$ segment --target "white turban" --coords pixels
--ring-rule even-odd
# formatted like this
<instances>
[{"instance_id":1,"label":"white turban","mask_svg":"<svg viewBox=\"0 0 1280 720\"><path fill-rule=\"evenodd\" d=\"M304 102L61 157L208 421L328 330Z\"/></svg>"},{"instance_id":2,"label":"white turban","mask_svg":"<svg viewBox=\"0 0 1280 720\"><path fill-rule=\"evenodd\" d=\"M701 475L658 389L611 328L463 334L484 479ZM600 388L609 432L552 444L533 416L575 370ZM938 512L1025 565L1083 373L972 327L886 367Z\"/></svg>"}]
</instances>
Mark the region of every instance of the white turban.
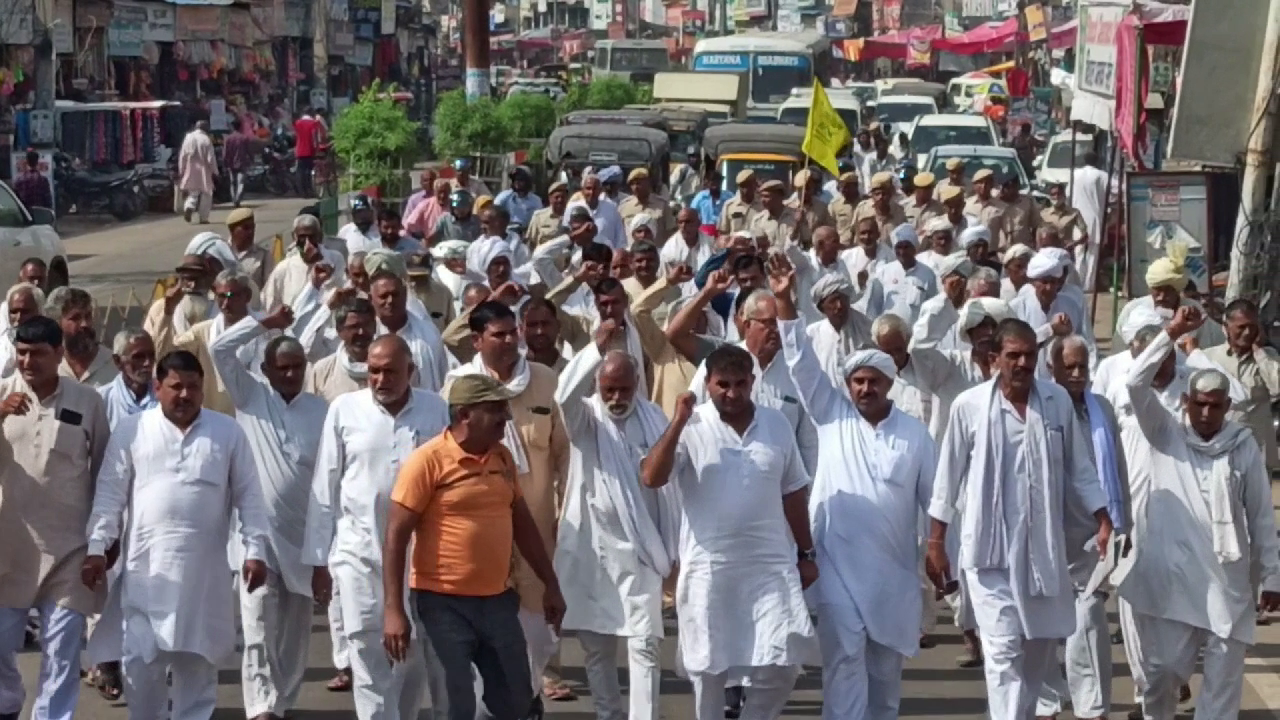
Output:
<instances>
[{"instance_id":1,"label":"white turban","mask_svg":"<svg viewBox=\"0 0 1280 720\"><path fill-rule=\"evenodd\" d=\"M512 259L510 247L504 238L497 236L484 236L472 242L467 251L467 261L468 269L482 277L488 277L488 268L492 262L501 257Z\"/></svg>"},{"instance_id":2,"label":"white turban","mask_svg":"<svg viewBox=\"0 0 1280 720\"><path fill-rule=\"evenodd\" d=\"M1028 278L1034 280L1061 278L1063 267L1058 257L1046 249L1042 249L1034 254L1028 264L1027 271Z\"/></svg>"},{"instance_id":3,"label":"white turban","mask_svg":"<svg viewBox=\"0 0 1280 720\"><path fill-rule=\"evenodd\" d=\"M233 270L238 268L238 261L229 244L216 233L206 231L196 235L188 245L184 254L189 255L206 255L217 259L223 266L224 270Z\"/></svg>"},{"instance_id":4,"label":"white turban","mask_svg":"<svg viewBox=\"0 0 1280 720\"><path fill-rule=\"evenodd\" d=\"M653 218L647 213L642 212L634 216L628 224L627 231L629 236L634 234L636 230L643 226L647 226L652 234L654 233Z\"/></svg>"},{"instance_id":5,"label":"white turban","mask_svg":"<svg viewBox=\"0 0 1280 720\"><path fill-rule=\"evenodd\" d=\"M1131 344L1138 332L1148 327L1164 327L1166 320L1153 307L1142 303L1134 305L1126 315L1124 322L1118 330L1121 338L1126 345Z\"/></svg>"},{"instance_id":6,"label":"white turban","mask_svg":"<svg viewBox=\"0 0 1280 720\"><path fill-rule=\"evenodd\" d=\"M895 247L900 244L909 243L914 246L918 244L919 240L918 236L914 228L910 224L904 223L899 225L892 231L891 235L892 243Z\"/></svg>"},{"instance_id":7,"label":"white turban","mask_svg":"<svg viewBox=\"0 0 1280 720\"><path fill-rule=\"evenodd\" d=\"M1012 316L1012 312L1006 303L1000 299L984 297L976 297L967 301L961 309L959 325L961 332L967 332L982 323L985 319L990 318L998 323Z\"/></svg>"},{"instance_id":8,"label":"white turban","mask_svg":"<svg viewBox=\"0 0 1280 720\"><path fill-rule=\"evenodd\" d=\"M1054 259L1058 263L1059 271L1059 277L1065 271L1072 266L1073 262L1072 257L1068 251L1062 248L1056 247L1047 247L1039 251Z\"/></svg>"},{"instance_id":9,"label":"white turban","mask_svg":"<svg viewBox=\"0 0 1280 720\"><path fill-rule=\"evenodd\" d=\"M1006 264L1020 257L1029 257L1035 254L1035 250L1023 243L1015 243L1006 250L1002 258L1002 262Z\"/></svg>"},{"instance_id":10,"label":"white turban","mask_svg":"<svg viewBox=\"0 0 1280 720\"><path fill-rule=\"evenodd\" d=\"M939 280L943 279L952 274L957 273L965 277L971 275L973 271L973 265L966 254L962 252L957 252L946 256L939 260L936 267L936 275Z\"/></svg>"},{"instance_id":11,"label":"white turban","mask_svg":"<svg viewBox=\"0 0 1280 720\"><path fill-rule=\"evenodd\" d=\"M621 182L623 175L621 168L617 165L613 165L600 170L596 175L601 184L613 182Z\"/></svg>"},{"instance_id":12,"label":"white turban","mask_svg":"<svg viewBox=\"0 0 1280 720\"><path fill-rule=\"evenodd\" d=\"M944 215L940 215L932 218L927 222L924 229L926 234L931 235L935 233L954 230L954 224Z\"/></svg>"},{"instance_id":13,"label":"white turban","mask_svg":"<svg viewBox=\"0 0 1280 720\"><path fill-rule=\"evenodd\" d=\"M815 306L820 304L823 300L834 293L842 293L848 298L852 299L854 289L852 284L845 274L837 272L826 272L814 283L811 289L811 297Z\"/></svg>"},{"instance_id":14,"label":"white turban","mask_svg":"<svg viewBox=\"0 0 1280 720\"><path fill-rule=\"evenodd\" d=\"M985 242L989 247L991 243L991 234L988 228L982 225L975 225L967 228L959 235L958 242L962 249L967 249L978 242Z\"/></svg>"},{"instance_id":15,"label":"white turban","mask_svg":"<svg viewBox=\"0 0 1280 720\"><path fill-rule=\"evenodd\" d=\"M858 369L864 367L870 367L880 372L892 381L897 377L898 369L892 357L882 351L875 349L864 349L855 352L845 357L840 366L842 376L847 378Z\"/></svg>"},{"instance_id":16,"label":"white turban","mask_svg":"<svg viewBox=\"0 0 1280 720\"><path fill-rule=\"evenodd\" d=\"M438 260L452 260L463 259L467 257L470 242L458 240L447 240L438 243L430 250L432 257Z\"/></svg>"},{"instance_id":17,"label":"white turban","mask_svg":"<svg viewBox=\"0 0 1280 720\"><path fill-rule=\"evenodd\" d=\"M718 338L724 337L725 331L724 319L708 304L704 308L704 312L707 318L707 336ZM668 308L664 326L669 325L683 307L692 300L694 296L686 296L671 303Z\"/></svg>"}]
</instances>

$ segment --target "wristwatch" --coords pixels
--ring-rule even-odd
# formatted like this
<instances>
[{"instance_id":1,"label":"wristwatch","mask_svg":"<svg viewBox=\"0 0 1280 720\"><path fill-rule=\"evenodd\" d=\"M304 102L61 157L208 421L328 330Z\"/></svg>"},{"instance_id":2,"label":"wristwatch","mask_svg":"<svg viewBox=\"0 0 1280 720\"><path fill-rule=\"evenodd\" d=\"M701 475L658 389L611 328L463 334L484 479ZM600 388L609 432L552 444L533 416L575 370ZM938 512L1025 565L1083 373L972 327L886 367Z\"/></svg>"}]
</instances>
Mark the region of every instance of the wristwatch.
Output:
<instances>
[{"instance_id":1,"label":"wristwatch","mask_svg":"<svg viewBox=\"0 0 1280 720\"><path fill-rule=\"evenodd\" d=\"M806 561L815 562L817 556L816 549L811 548L807 550L798 550L798 561Z\"/></svg>"}]
</instances>

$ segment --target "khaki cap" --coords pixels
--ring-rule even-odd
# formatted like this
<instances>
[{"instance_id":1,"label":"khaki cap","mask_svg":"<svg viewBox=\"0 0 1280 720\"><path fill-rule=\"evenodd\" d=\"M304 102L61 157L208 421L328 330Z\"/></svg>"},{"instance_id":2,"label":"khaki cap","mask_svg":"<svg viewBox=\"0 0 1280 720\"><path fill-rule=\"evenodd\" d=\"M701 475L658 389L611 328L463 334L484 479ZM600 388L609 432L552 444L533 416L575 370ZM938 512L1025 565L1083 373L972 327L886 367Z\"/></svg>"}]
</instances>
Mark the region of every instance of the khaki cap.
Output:
<instances>
[{"instance_id":1,"label":"khaki cap","mask_svg":"<svg viewBox=\"0 0 1280 720\"><path fill-rule=\"evenodd\" d=\"M960 158L956 157L952 157L947 160L945 166L948 171L956 171L965 167L964 161Z\"/></svg>"},{"instance_id":2,"label":"khaki cap","mask_svg":"<svg viewBox=\"0 0 1280 720\"><path fill-rule=\"evenodd\" d=\"M445 394L447 403L451 406L464 406L488 402L504 402L510 400L514 395L504 384L489 376L469 374L457 377L449 383Z\"/></svg>"},{"instance_id":3,"label":"khaki cap","mask_svg":"<svg viewBox=\"0 0 1280 720\"><path fill-rule=\"evenodd\" d=\"M936 181L935 176L930 172L923 172L915 174L913 181L914 186L918 188L932 186Z\"/></svg>"},{"instance_id":4,"label":"khaki cap","mask_svg":"<svg viewBox=\"0 0 1280 720\"><path fill-rule=\"evenodd\" d=\"M749 169L743 169L736 176L735 181L737 185L742 185L748 182L755 180L755 174L753 170Z\"/></svg>"},{"instance_id":5,"label":"khaki cap","mask_svg":"<svg viewBox=\"0 0 1280 720\"><path fill-rule=\"evenodd\" d=\"M769 180L762 184L759 189L762 191L776 190L781 191L785 190L785 185L781 180L773 179L774 180Z\"/></svg>"},{"instance_id":6,"label":"khaki cap","mask_svg":"<svg viewBox=\"0 0 1280 720\"><path fill-rule=\"evenodd\" d=\"M840 175L838 179L838 182L856 181L859 180L858 173L851 171L850 172L846 172Z\"/></svg>"},{"instance_id":7,"label":"khaki cap","mask_svg":"<svg viewBox=\"0 0 1280 720\"><path fill-rule=\"evenodd\" d=\"M941 190L940 195L940 199L945 202L963 196L963 189L954 185L949 185Z\"/></svg>"},{"instance_id":8,"label":"khaki cap","mask_svg":"<svg viewBox=\"0 0 1280 720\"><path fill-rule=\"evenodd\" d=\"M994 174L992 170L988 168L984 168L977 171L973 176L973 181L977 182L993 178Z\"/></svg>"},{"instance_id":9,"label":"khaki cap","mask_svg":"<svg viewBox=\"0 0 1280 720\"><path fill-rule=\"evenodd\" d=\"M892 188L894 183L893 173L881 171L873 175L870 183L871 189L884 188Z\"/></svg>"},{"instance_id":10,"label":"khaki cap","mask_svg":"<svg viewBox=\"0 0 1280 720\"><path fill-rule=\"evenodd\" d=\"M808 169L801 169L794 174L793 179L793 186L798 189L804 187L809 181L811 175Z\"/></svg>"},{"instance_id":11,"label":"khaki cap","mask_svg":"<svg viewBox=\"0 0 1280 720\"><path fill-rule=\"evenodd\" d=\"M227 227L231 227L245 221L252 220L255 218L253 210L241 207L232 210L227 217L226 222Z\"/></svg>"},{"instance_id":12,"label":"khaki cap","mask_svg":"<svg viewBox=\"0 0 1280 720\"><path fill-rule=\"evenodd\" d=\"M550 184L548 188L548 195L560 191L568 192L569 188L568 184L562 181L557 181Z\"/></svg>"},{"instance_id":13,"label":"khaki cap","mask_svg":"<svg viewBox=\"0 0 1280 720\"><path fill-rule=\"evenodd\" d=\"M628 184L637 180L644 179L648 179L650 176L649 171L645 168L636 168L630 172L627 178Z\"/></svg>"}]
</instances>

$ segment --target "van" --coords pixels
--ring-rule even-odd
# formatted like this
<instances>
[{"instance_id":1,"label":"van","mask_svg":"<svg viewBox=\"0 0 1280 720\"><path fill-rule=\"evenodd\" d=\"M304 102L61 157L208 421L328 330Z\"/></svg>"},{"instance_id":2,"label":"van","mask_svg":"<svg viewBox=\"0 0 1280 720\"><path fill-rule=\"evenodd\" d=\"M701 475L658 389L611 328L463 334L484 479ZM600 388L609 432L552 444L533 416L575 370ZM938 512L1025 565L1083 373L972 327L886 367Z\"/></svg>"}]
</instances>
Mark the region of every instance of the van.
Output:
<instances>
[{"instance_id":1,"label":"van","mask_svg":"<svg viewBox=\"0 0 1280 720\"><path fill-rule=\"evenodd\" d=\"M783 102L778 111L777 122L783 124L806 126L810 109L813 101L813 93L811 88L794 88L789 98ZM832 89L827 92L828 101L844 121L851 137L857 133L862 124L863 109L860 101L850 93L843 92L839 89Z\"/></svg>"}]
</instances>

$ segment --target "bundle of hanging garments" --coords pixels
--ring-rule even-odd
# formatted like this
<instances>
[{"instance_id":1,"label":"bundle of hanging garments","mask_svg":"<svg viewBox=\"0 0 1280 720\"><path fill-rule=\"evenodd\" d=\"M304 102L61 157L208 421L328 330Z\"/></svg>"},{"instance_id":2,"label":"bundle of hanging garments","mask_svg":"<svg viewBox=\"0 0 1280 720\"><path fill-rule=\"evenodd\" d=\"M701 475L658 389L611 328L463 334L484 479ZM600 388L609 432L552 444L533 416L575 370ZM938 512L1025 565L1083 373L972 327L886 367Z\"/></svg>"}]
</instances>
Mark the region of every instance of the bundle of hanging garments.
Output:
<instances>
[{"instance_id":1,"label":"bundle of hanging garments","mask_svg":"<svg viewBox=\"0 0 1280 720\"><path fill-rule=\"evenodd\" d=\"M80 158L93 165L110 165L125 166L137 163L151 163L158 159L158 147L165 144L166 128L159 110L127 109L62 113L60 121L61 131L59 146L65 152Z\"/></svg>"}]
</instances>

